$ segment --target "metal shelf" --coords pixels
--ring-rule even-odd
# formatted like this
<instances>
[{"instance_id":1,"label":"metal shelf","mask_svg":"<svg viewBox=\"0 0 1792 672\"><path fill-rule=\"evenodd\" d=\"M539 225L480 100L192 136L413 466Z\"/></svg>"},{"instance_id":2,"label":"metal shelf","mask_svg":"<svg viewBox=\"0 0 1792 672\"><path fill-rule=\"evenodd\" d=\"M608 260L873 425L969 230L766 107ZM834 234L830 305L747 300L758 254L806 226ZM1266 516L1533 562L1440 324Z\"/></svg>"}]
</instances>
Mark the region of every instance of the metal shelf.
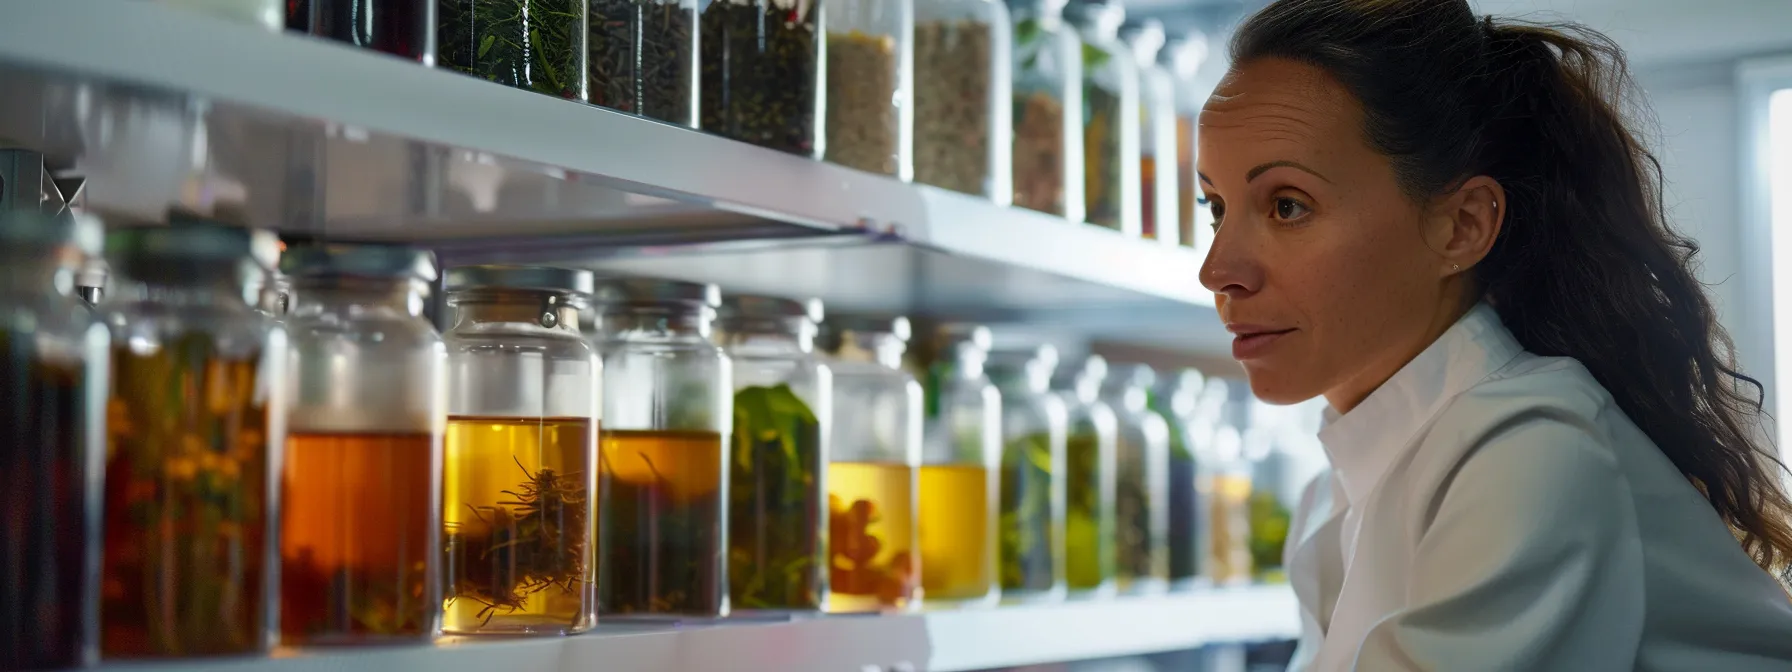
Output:
<instances>
[{"instance_id":1,"label":"metal shelf","mask_svg":"<svg viewBox=\"0 0 1792 672\"><path fill-rule=\"evenodd\" d=\"M284 652L274 659L243 659L173 665L106 666L100 669L209 672L380 672L427 669L436 672L637 672L833 672L866 670L963 671L1190 649L1209 644L1292 638L1298 631L1295 601L1287 587L1252 587L1195 592L1170 596L901 615L825 617L775 622L736 621L672 627L604 625L592 633L566 638L500 640L452 638L431 647L363 649L322 653Z\"/></svg>"}]
</instances>

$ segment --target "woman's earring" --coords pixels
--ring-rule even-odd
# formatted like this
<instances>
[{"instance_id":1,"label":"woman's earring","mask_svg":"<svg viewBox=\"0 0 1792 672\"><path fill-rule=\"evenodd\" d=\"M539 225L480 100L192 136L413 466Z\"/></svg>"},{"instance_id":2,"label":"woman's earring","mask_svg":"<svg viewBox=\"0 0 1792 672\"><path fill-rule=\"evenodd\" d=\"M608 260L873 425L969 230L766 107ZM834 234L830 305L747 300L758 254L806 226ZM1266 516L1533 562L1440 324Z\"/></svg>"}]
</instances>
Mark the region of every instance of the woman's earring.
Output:
<instances>
[{"instance_id":1,"label":"woman's earring","mask_svg":"<svg viewBox=\"0 0 1792 672\"><path fill-rule=\"evenodd\" d=\"M1452 272L1460 272L1461 268L1459 264L1452 264Z\"/></svg>"}]
</instances>

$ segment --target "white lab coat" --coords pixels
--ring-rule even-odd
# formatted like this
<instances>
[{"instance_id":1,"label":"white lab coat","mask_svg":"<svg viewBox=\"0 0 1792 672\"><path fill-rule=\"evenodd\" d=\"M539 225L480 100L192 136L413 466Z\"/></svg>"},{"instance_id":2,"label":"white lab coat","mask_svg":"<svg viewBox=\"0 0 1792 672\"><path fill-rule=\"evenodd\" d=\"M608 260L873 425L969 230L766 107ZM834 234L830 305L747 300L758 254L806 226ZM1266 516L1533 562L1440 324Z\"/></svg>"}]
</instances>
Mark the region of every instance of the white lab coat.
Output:
<instances>
[{"instance_id":1,"label":"white lab coat","mask_svg":"<svg viewBox=\"0 0 1792 672\"><path fill-rule=\"evenodd\" d=\"M1525 353L1491 307L1479 305L1347 415L1329 414L1320 436L1333 467L1308 486L1293 520L1284 560L1302 607L1303 635L1291 669L1320 671L1637 670L1736 672L1792 670L1792 602L1774 579L1753 564L1706 501L1577 361Z\"/></svg>"}]
</instances>

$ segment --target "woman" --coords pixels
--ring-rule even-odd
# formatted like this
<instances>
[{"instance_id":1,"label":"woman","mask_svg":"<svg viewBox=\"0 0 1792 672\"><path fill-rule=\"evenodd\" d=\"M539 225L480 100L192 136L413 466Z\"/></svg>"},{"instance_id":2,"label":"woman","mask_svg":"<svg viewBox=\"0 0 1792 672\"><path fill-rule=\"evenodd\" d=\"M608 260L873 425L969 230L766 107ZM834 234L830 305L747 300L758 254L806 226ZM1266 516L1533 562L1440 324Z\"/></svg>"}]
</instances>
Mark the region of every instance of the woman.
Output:
<instances>
[{"instance_id":1,"label":"woman","mask_svg":"<svg viewBox=\"0 0 1792 672\"><path fill-rule=\"evenodd\" d=\"M1279 0L1247 21L1233 40L1233 66L1201 116L1199 171L1218 231L1200 279L1213 292L1255 394L1276 403L1324 396L1331 408L1322 438L1333 469L1308 488L1288 541L1287 560L1306 626L1295 666L1323 670L1792 670L1792 605L1777 579L1792 559L1791 510L1772 445L1755 437L1760 386L1732 368L1730 346L1690 268L1696 247L1663 221L1658 166L1621 114L1622 54L1606 37L1574 25L1546 27L1478 19L1464 0Z\"/></svg>"}]
</instances>

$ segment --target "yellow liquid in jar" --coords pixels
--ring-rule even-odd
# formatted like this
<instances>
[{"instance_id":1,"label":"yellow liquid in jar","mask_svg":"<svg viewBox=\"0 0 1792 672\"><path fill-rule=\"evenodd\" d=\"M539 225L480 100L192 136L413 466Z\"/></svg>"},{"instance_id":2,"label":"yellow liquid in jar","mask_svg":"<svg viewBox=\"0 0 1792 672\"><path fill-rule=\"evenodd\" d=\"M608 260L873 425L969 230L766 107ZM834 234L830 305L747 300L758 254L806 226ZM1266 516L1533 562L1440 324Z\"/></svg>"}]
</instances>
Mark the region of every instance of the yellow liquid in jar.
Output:
<instances>
[{"instance_id":1,"label":"yellow liquid in jar","mask_svg":"<svg viewBox=\"0 0 1792 672\"><path fill-rule=\"evenodd\" d=\"M1253 572L1249 547L1249 525L1248 502L1252 488L1249 477L1242 475L1216 475L1213 480L1213 497L1211 506L1212 562L1214 582L1221 584L1248 583Z\"/></svg>"},{"instance_id":2,"label":"yellow liquid in jar","mask_svg":"<svg viewBox=\"0 0 1792 672\"><path fill-rule=\"evenodd\" d=\"M990 471L978 464L924 465L919 471L920 511L918 528L921 550L923 591L927 601L945 603L981 600L991 596L995 583L994 511L991 502Z\"/></svg>"},{"instance_id":3,"label":"yellow liquid in jar","mask_svg":"<svg viewBox=\"0 0 1792 672\"><path fill-rule=\"evenodd\" d=\"M596 607L595 518L594 422L584 418L517 418L449 416L445 441L443 508L445 557L444 631L453 634L494 633L576 633L593 627Z\"/></svg>"},{"instance_id":4,"label":"yellow liquid in jar","mask_svg":"<svg viewBox=\"0 0 1792 672\"><path fill-rule=\"evenodd\" d=\"M827 473L830 509L830 595L827 608L830 612L861 612L904 609L917 598L919 559L914 552L917 541L915 522L916 470L904 464L852 462L831 462Z\"/></svg>"}]
</instances>

